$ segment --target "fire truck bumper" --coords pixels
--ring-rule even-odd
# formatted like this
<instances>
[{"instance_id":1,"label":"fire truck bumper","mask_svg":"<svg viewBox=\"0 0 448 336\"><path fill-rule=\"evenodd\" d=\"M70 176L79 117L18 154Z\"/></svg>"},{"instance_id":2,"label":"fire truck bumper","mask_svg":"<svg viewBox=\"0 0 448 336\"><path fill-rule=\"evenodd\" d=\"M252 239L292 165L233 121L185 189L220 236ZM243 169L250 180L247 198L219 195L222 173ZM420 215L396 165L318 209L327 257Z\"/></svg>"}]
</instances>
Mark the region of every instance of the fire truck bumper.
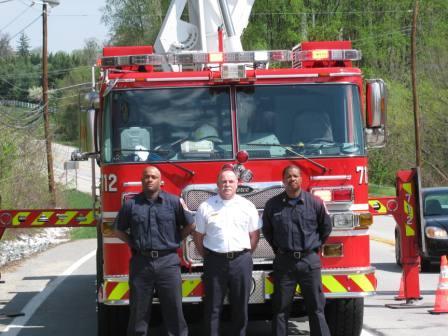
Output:
<instances>
[{"instance_id":1,"label":"fire truck bumper","mask_svg":"<svg viewBox=\"0 0 448 336\"><path fill-rule=\"evenodd\" d=\"M377 283L373 267L362 269L326 269L322 270L322 279L323 289L326 297L331 298L349 298L370 296L375 294ZM129 286L127 277L107 277L104 282L98 296L98 301L108 305L125 305L129 304ZM272 272L264 271L254 271L252 274L252 286L249 304L263 303L271 298L274 291ZM204 289L202 279L202 273L189 273L182 275L182 290L183 302L190 303L201 302L204 294ZM300 298L300 286L296 287L296 298ZM154 297L154 303L158 303L158 298Z\"/></svg>"}]
</instances>

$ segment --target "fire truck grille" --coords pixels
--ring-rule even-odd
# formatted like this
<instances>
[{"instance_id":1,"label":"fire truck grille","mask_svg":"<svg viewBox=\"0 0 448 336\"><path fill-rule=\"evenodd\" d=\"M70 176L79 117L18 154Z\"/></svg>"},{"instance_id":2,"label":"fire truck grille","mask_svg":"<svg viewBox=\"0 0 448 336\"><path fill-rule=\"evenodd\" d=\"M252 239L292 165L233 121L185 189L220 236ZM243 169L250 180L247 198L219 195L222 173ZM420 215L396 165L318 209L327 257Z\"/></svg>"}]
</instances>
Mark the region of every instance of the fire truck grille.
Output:
<instances>
[{"instance_id":1,"label":"fire truck grille","mask_svg":"<svg viewBox=\"0 0 448 336\"><path fill-rule=\"evenodd\" d=\"M284 189L279 186L272 187L260 190L255 190L251 192L243 194L238 194L243 197L249 200L255 205L257 209L263 209L267 200L281 193ZM216 194L215 192L207 190L188 190L183 196L189 209L195 211L198 209L199 205L210 197Z\"/></svg>"}]
</instances>

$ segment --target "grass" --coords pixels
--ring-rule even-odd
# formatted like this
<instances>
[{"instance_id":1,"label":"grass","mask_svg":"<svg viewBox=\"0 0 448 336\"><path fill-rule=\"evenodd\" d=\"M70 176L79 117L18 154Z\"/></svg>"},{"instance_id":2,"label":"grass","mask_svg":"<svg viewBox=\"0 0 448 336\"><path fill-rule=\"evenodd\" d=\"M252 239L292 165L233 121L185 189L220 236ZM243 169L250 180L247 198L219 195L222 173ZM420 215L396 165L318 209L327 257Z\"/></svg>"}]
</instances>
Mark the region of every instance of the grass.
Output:
<instances>
[{"instance_id":1,"label":"grass","mask_svg":"<svg viewBox=\"0 0 448 336\"><path fill-rule=\"evenodd\" d=\"M396 195L396 191L395 187L389 186L382 186L373 184L369 184L369 197L376 196L394 196Z\"/></svg>"},{"instance_id":2,"label":"grass","mask_svg":"<svg viewBox=\"0 0 448 336\"><path fill-rule=\"evenodd\" d=\"M75 190L66 190L62 192L62 196L65 200L68 208L92 208L92 199L91 195ZM96 238L97 234L96 227L80 227L78 228L72 228L70 231L70 240L85 239Z\"/></svg>"}]
</instances>

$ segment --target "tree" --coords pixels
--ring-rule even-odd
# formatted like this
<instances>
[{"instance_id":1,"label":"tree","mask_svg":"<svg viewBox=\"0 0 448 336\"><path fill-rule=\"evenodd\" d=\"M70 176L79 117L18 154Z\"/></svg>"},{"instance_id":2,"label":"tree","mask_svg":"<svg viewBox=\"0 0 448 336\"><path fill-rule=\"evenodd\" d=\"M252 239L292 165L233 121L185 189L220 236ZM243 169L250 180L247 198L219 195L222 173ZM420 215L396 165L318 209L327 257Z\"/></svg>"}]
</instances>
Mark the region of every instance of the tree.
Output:
<instances>
[{"instance_id":1,"label":"tree","mask_svg":"<svg viewBox=\"0 0 448 336\"><path fill-rule=\"evenodd\" d=\"M0 58L4 58L9 57L13 55L13 50L9 43L9 41L10 39L8 34L0 34Z\"/></svg>"},{"instance_id":2,"label":"tree","mask_svg":"<svg viewBox=\"0 0 448 336\"><path fill-rule=\"evenodd\" d=\"M30 40L28 36L23 32L20 35L18 44L17 48L17 52L18 56L23 57L28 57L30 54Z\"/></svg>"},{"instance_id":3,"label":"tree","mask_svg":"<svg viewBox=\"0 0 448 336\"><path fill-rule=\"evenodd\" d=\"M106 0L106 5L103 9L102 21L108 26L111 31L111 42L115 45L144 45L153 44L157 35L170 1L168 0Z\"/></svg>"}]
</instances>

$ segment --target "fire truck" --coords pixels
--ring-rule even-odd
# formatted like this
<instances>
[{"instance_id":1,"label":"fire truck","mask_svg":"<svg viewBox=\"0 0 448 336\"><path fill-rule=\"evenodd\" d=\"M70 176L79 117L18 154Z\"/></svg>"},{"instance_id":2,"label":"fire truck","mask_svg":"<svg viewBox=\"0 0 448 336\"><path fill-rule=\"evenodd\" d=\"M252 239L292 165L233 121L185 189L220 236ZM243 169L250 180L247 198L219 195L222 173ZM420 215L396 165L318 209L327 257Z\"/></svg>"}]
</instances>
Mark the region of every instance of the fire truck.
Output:
<instances>
[{"instance_id":1,"label":"fire truck","mask_svg":"<svg viewBox=\"0 0 448 336\"><path fill-rule=\"evenodd\" d=\"M385 83L380 79L364 79L361 70L352 64L361 59L361 51L352 48L351 41L302 42L288 50L243 51L239 37L247 24L253 1L202 1L173 0L154 47L150 46L105 47L99 61L100 75L97 85L100 100L99 107L83 114L81 136L83 141L82 152L74 153L73 160L90 159L101 167L100 201L93 211L78 209L78 213L48 209L32 218L22 211L11 213L12 224L43 222L50 225L96 225L98 229L97 271L99 335L122 335L126 325L129 300L128 263L131 254L128 246L113 235L114 220L123 202L141 191L141 174L144 167L154 165L161 171L164 190L182 197L190 210L194 212L202 202L217 192L216 175L224 165L231 165L239 178L238 194L253 202L261 215L266 201L284 190L281 173L285 166L293 164L302 168L303 189L319 197L325 202L333 224L332 234L320 251L322 266L322 283L327 301L325 312L332 335L360 335L363 322L364 298L375 294L377 280L370 262L369 227L373 221L368 202L368 149L384 146L387 97ZM274 253L262 236L253 255L254 266L249 307L254 316L259 313L269 320L271 296L273 292L272 265ZM189 236L178 250L182 273L182 293L186 311L200 311L204 291L201 278L204 263ZM294 303L294 314L304 313L299 286ZM188 3L189 23L180 17Z\"/></svg>"}]
</instances>

